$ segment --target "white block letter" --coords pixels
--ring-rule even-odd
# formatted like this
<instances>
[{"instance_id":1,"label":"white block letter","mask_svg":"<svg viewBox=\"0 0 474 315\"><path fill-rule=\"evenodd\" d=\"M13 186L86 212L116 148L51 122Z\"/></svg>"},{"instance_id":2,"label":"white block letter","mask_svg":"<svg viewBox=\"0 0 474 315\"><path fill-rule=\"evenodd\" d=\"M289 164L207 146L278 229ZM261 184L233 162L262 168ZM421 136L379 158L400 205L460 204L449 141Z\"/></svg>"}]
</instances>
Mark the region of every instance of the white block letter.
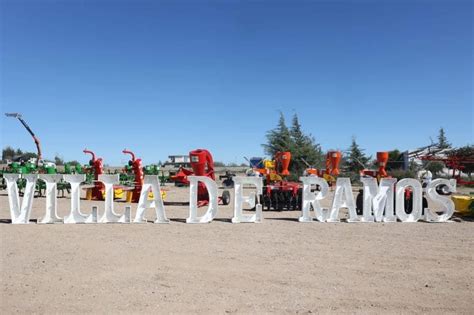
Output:
<instances>
[{"instance_id":1,"label":"white block letter","mask_svg":"<svg viewBox=\"0 0 474 315\"><path fill-rule=\"evenodd\" d=\"M443 209L443 214L439 215L430 209L426 209L426 217L427 221L434 222L446 222L450 219L454 212L454 203L449 196L444 196L437 194L436 187L440 185L446 185L449 189L450 192L456 192L456 180L451 180L443 179L439 178L434 180L430 182L426 188L427 196L429 200L433 202L441 205Z\"/></svg>"},{"instance_id":2,"label":"white block letter","mask_svg":"<svg viewBox=\"0 0 474 315\"><path fill-rule=\"evenodd\" d=\"M262 204L255 204L256 196L255 192L251 192L249 196L243 196L243 184L250 184L256 187L257 192L258 196L262 194L263 186L263 182L261 177L246 176L244 177L233 177L234 187L234 216L232 219L232 223L250 222L253 223L261 223L262 219ZM249 204L252 208L255 207L255 214L251 215L243 215L243 204L244 202Z\"/></svg>"},{"instance_id":3,"label":"white block letter","mask_svg":"<svg viewBox=\"0 0 474 315\"><path fill-rule=\"evenodd\" d=\"M34 195L38 175L34 174L22 175L22 178L26 179L26 184L22 201L20 208L20 204L19 195L17 184L17 180L20 178L20 174L3 174L6 181L8 193L8 198L9 202L11 219L13 224L29 224L29 222Z\"/></svg>"},{"instance_id":4,"label":"white block letter","mask_svg":"<svg viewBox=\"0 0 474 315\"><path fill-rule=\"evenodd\" d=\"M70 183L71 187L71 206L69 215L64 218L64 223L67 224L86 223L87 219L87 216L81 213L80 208L80 185L87 177L83 174L79 175L64 175L64 180Z\"/></svg>"},{"instance_id":5,"label":"white block letter","mask_svg":"<svg viewBox=\"0 0 474 315\"><path fill-rule=\"evenodd\" d=\"M328 209L323 209L320 204L319 201L325 198L329 192L329 188L328 184L326 180L322 178L313 176L309 176L307 177L300 177L300 179L303 183L303 193L302 212L302 216L298 219L300 223L301 222L312 222L313 218L310 213L311 205L313 208L315 213L315 217L318 221L323 222L327 219ZM320 191L316 194L311 191L311 185L320 185Z\"/></svg>"},{"instance_id":6,"label":"white block letter","mask_svg":"<svg viewBox=\"0 0 474 315\"><path fill-rule=\"evenodd\" d=\"M329 218L326 222L338 222L340 221L338 217L340 208L344 207L348 208L349 212L349 217L348 222L355 222L359 221L356 211L355 203L352 191L351 183L349 178L338 178L336 182L336 188L334 198L332 203L331 210Z\"/></svg>"},{"instance_id":7,"label":"white block letter","mask_svg":"<svg viewBox=\"0 0 474 315\"><path fill-rule=\"evenodd\" d=\"M363 203L363 213L362 222L373 222L375 216L375 221L380 222L383 220L385 222L396 222L396 217L394 213L394 186L398 179L392 178L382 178L379 187L375 178L361 178L364 188L363 194L364 198ZM374 215L371 214L373 210ZM385 215L383 214L385 209Z\"/></svg>"},{"instance_id":8,"label":"white block letter","mask_svg":"<svg viewBox=\"0 0 474 315\"><path fill-rule=\"evenodd\" d=\"M113 186L120 183L118 174L110 175L101 174L97 179L104 184L105 188L105 210L103 215L98 222L103 223L130 223L130 216L129 209L125 211L124 215L120 216L120 215L114 212L114 188Z\"/></svg>"},{"instance_id":9,"label":"white block letter","mask_svg":"<svg viewBox=\"0 0 474 315\"><path fill-rule=\"evenodd\" d=\"M63 220L57 216L57 183L61 181L64 175L58 174L40 174L38 178L46 183L46 209L45 216L38 222L44 224L48 224L62 222Z\"/></svg>"},{"instance_id":10,"label":"white block letter","mask_svg":"<svg viewBox=\"0 0 474 315\"><path fill-rule=\"evenodd\" d=\"M138 204L136 215L134 221L136 223L142 223L147 221L144 217L146 208L155 208L156 216L155 223L167 223L171 222L167 219L161 194L160 182L157 175L146 175L144 178L144 184L142 188ZM153 201L148 201L148 193L150 189L153 193Z\"/></svg>"},{"instance_id":11,"label":"white block letter","mask_svg":"<svg viewBox=\"0 0 474 315\"><path fill-rule=\"evenodd\" d=\"M215 181L208 177L204 176L189 176L188 179L190 183L190 212L189 216L186 220L187 223L208 223L212 221L215 217L217 213L218 200L217 197L217 185ZM209 197L209 205L207 210L204 216L200 217L197 216L198 183L199 181L203 182L207 189Z\"/></svg>"},{"instance_id":12,"label":"white block letter","mask_svg":"<svg viewBox=\"0 0 474 315\"><path fill-rule=\"evenodd\" d=\"M396 213L398 218L403 222L417 222L421 218L422 212L422 187L419 181L412 178L405 178L396 183ZM405 210L405 204L404 206L405 196L405 190L408 186L412 188L412 197L413 203L412 212L408 215Z\"/></svg>"}]
</instances>

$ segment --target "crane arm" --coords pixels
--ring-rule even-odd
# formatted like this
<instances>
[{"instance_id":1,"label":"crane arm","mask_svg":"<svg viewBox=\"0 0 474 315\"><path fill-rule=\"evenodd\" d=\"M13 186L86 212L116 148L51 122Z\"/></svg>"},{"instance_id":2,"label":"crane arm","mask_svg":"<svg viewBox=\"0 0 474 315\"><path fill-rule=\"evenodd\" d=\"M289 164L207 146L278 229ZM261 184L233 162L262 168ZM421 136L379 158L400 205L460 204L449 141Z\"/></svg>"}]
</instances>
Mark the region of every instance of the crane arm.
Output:
<instances>
[{"instance_id":1,"label":"crane arm","mask_svg":"<svg viewBox=\"0 0 474 315\"><path fill-rule=\"evenodd\" d=\"M39 162L42 158L42 154L41 149L40 142L38 138L26 122L19 113L7 113L5 114L8 118L9 117L17 118L22 124L32 137L35 143L37 150L37 155L36 166L38 166Z\"/></svg>"}]
</instances>

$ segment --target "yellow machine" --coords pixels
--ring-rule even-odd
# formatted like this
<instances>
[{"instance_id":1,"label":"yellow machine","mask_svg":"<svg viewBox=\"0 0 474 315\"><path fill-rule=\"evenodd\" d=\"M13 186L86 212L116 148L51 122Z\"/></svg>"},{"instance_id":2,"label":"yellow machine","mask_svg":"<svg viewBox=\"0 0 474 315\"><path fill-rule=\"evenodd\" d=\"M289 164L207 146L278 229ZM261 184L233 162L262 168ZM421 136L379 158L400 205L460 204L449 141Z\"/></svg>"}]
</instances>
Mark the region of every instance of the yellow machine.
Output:
<instances>
[{"instance_id":1,"label":"yellow machine","mask_svg":"<svg viewBox=\"0 0 474 315\"><path fill-rule=\"evenodd\" d=\"M455 204L455 208L458 213L462 215L474 215L473 203L474 201L474 196L458 195L453 195L451 198Z\"/></svg>"}]
</instances>

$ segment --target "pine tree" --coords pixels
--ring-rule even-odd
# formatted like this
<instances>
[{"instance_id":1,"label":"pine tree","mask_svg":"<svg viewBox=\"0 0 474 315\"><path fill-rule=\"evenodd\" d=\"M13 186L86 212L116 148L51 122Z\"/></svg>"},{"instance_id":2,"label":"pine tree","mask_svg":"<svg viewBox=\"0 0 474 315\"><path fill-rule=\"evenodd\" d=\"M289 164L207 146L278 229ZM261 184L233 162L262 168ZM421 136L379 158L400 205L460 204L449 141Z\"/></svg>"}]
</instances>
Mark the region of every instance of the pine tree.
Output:
<instances>
[{"instance_id":1,"label":"pine tree","mask_svg":"<svg viewBox=\"0 0 474 315\"><path fill-rule=\"evenodd\" d=\"M267 144L263 144L264 150L267 155L274 157L275 153L279 151L282 152L287 151L291 152L292 157L290 165L290 170L293 179L296 179L302 175L307 166L303 161L303 159L308 162L311 166L317 167L321 165L323 156L319 145L311 135L307 135L303 132L296 113L293 118L291 129L287 127L284 116L281 112L277 127L267 132Z\"/></svg>"},{"instance_id":2,"label":"pine tree","mask_svg":"<svg viewBox=\"0 0 474 315\"><path fill-rule=\"evenodd\" d=\"M286 125L285 118L281 112L278 124L276 128L268 131L266 136L267 140L267 144L263 144L264 150L266 154L272 157L274 156L276 152L290 151L291 152L294 146L288 127Z\"/></svg>"},{"instance_id":3,"label":"pine tree","mask_svg":"<svg viewBox=\"0 0 474 315\"><path fill-rule=\"evenodd\" d=\"M351 172L355 172L358 173L363 169L366 167L371 157L367 157L360 148L356 141L356 137L352 137L352 141L346 161L347 161L347 167Z\"/></svg>"},{"instance_id":4,"label":"pine tree","mask_svg":"<svg viewBox=\"0 0 474 315\"><path fill-rule=\"evenodd\" d=\"M439 130L438 140L438 144L439 148L443 149L450 148L451 146L451 145L448 141L446 137L445 132L443 127L442 126Z\"/></svg>"},{"instance_id":5,"label":"pine tree","mask_svg":"<svg viewBox=\"0 0 474 315\"><path fill-rule=\"evenodd\" d=\"M304 134L301 128L297 114L294 114L292 122L292 126L290 132L294 145L292 156L292 162L291 171L298 175L302 175L304 171L308 166L307 163L312 167L320 167L323 159L323 155L319 144L315 143L315 139L310 135Z\"/></svg>"},{"instance_id":6,"label":"pine tree","mask_svg":"<svg viewBox=\"0 0 474 315\"><path fill-rule=\"evenodd\" d=\"M8 160L12 160L15 155L15 150L10 146L6 146L2 151L2 160L4 161Z\"/></svg>"}]
</instances>

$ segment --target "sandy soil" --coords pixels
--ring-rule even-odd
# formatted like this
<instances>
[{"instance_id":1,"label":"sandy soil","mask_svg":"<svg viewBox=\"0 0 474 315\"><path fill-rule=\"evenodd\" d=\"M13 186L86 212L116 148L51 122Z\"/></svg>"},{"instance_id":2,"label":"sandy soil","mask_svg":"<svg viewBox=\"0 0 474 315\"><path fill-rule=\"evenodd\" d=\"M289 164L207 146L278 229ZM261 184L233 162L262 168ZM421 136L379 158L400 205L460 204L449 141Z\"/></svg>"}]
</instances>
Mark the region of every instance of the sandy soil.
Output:
<instances>
[{"instance_id":1,"label":"sandy soil","mask_svg":"<svg viewBox=\"0 0 474 315\"><path fill-rule=\"evenodd\" d=\"M167 215L173 222L168 225L143 224L45 225L18 225L4 224L9 217L7 196L3 190L0 194L1 244L1 313L106 313L149 313L153 312L196 313L308 313L315 312L386 313L474 313L473 275L474 223L457 218L454 223L435 224L419 223L366 224L360 223L314 223L304 224L295 222L301 211L264 212L265 221L261 224L231 224L232 206L221 206L216 221L205 225L188 225L184 223L188 213L187 206L166 206ZM168 201L187 201L188 188L169 187ZM36 198L32 218L43 217L45 198ZM61 198L58 202L61 216L69 210L69 199ZM104 205L100 202L82 201L82 211L89 214L92 204ZM116 212L123 212L124 202L116 204Z\"/></svg>"}]
</instances>

